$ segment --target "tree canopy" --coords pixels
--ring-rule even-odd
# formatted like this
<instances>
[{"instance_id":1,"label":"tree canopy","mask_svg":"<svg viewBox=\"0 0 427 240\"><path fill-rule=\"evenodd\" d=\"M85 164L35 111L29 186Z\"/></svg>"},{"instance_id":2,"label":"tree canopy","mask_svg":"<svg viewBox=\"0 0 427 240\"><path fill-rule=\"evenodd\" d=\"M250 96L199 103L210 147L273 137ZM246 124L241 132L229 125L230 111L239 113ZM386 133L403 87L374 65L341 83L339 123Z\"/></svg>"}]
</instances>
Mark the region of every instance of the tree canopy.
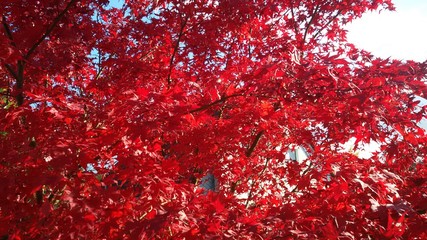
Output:
<instances>
[{"instance_id":1,"label":"tree canopy","mask_svg":"<svg viewBox=\"0 0 427 240\"><path fill-rule=\"evenodd\" d=\"M108 0L2 0L0 6L1 17L0 40L0 238L5 239L254 239L360 239L427 238L427 202L426 133L417 125L426 115L426 107L419 105L419 99L427 97L426 79L427 63L378 58L346 41L345 25L371 9L394 10L390 0L194 0L126 0L121 8L110 6ZM358 157L356 150L374 141L380 146L369 158ZM354 140L354 151L344 151L343 144ZM296 159L298 151L306 153L306 158Z\"/></svg>"}]
</instances>

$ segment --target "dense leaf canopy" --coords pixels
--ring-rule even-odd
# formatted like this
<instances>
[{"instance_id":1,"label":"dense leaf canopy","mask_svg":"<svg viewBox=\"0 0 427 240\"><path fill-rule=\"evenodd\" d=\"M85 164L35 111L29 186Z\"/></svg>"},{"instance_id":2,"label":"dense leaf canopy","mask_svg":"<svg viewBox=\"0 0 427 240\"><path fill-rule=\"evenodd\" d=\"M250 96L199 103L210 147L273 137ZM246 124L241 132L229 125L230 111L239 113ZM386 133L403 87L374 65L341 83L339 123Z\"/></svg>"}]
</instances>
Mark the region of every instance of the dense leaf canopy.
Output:
<instances>
[{"instance_id":1,"label":"dense leaf canopy","mask_svg":"<svg viewBox=\"0 0 427 240\"><path fill-rule=\"evenodd\" d=\"M346 42L345 25L369 10L394 8L390 0L155 0L126 0L122 7L110 6L107 0L1 0L0 53L0 238L5 239L257 239L346 239L427 238L427 203L426 134L417 124L426 114L426 107L419 106L419 99L427 97L426 79L427 63L378 58ZM372 141L380 147L369 157L361 158L357 152ZM290 152L305 152L308 158L295 159ZM343 150L343 144L354 140L354 150ZM206 190L206 178L210 181L211 191Z\"/></svg>"}]
</instances>

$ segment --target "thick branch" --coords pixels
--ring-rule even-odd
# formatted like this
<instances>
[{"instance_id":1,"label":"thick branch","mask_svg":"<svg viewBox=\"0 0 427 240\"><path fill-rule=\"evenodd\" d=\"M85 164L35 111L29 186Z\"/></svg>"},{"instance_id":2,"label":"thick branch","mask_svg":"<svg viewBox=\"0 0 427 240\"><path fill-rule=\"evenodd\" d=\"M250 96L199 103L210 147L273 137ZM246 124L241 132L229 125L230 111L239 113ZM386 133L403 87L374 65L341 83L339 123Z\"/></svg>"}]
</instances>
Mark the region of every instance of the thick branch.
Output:
<instances>
[{"instance_id":1,"label":"thick branch","mask_svg":"<svg viewBox=\"0 0 427 240\"><path fill-rule=\"evenodd\" d=\"M12 33L8 24L7 23L6 18L3 14L2 19L2 23L5 30L7 36L11 42L11 45L15 47L16 47Z\"/></svg>"},{"instance_id":2,"label":"thick branch","mask_svg":"<svg viewBox=\"0 0 427 240\"><path fill-rule=\"evenodd\" d=\"M7 36L11 42L11 44L12 46L16 47L16 42L15 44L14 39L12 33L8 24L6 20L6 18L3 14L2 19L2 23L5 30ZM5 64L5 66L9 73L16 79L18 78L18 76L15 70L14 71L10 64Z\"/></svg>"},{"instance_id":3,"label":"thick branch","mask_svg":"<svg viewBox=\"0 0 427 240\"><path fill-rule=\"evenodd\" d=\"M10 65L11 64L5 64L5 66L6 68L13 77L13 78L17 79L18 77L16 72L14 71Z\"/></svg>"},{"instance_id":4,"label":"thick branch","mask_svg":"<svg viewBox=\"0 0 427 240\"><path fill-rule=\"evenodd\" d=\"M48 37L59 22L71 7L77 0L71 0L67 5L65 9L57 16L49 26L46 31L38 41L32 46L24 57L24 59L26 59L27 60L30 56L44 40Z\"/></svg>"},{"instance_id":5,"label":"thick branch","mask_svg":"<svg viewBox=\"0 0 427 240\"><path fill-rule=\"evenodd\" d=\"M24 63L21 59L19 62L18 60L18 68L17 72L16 85L18 92L16 96L17 104L19 106L23 104L24 98L23 91L24 75L24 71L25 61Z\"/></svg>"},{"instance_id":6,"label":"thick branch","mask_svg":"<svg viewBox=\"0 0 427 240\"><path fill-rule=\"evenodd\" d=\"M258 143L264 132L262 129L256 136L250 147L248 149L245 156L250 157Z\"/></svg>"},{"instance_id":7,"label":"thick branch","mask_svg":"<svg viewBox=\"0 0 427 240\"><path fill-rule=\"evenodd\" d=\"M17 64L17 69L15 72L9 64L5 64L6 67L10 74L15 78L16 82L17 93L16 97L17 105L19 106L23 104L24 100L23 88L24 82L24 71L26 60L28 60L31 55L37 48L51 33L65 14L71 7L73 3L78 0L71 0L67 5L65 9L56 17L46 30L42 36L28 51L23 57L23 60L19 60ZM13 41L12 33L6 21L6 17L4 16L2 17L3 27L5 28L6 34L12 42L11 44L16 47L16 45Z\"/></svg>"}]
</instances>

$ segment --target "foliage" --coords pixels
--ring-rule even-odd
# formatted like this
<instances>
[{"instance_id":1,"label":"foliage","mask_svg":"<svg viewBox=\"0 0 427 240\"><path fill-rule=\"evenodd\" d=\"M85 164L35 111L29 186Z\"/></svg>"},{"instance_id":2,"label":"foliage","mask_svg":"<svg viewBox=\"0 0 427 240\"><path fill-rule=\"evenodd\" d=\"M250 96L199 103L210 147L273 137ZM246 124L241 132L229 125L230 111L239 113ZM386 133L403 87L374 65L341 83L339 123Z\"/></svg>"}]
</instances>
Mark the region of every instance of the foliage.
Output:
<instances>
[{"instance_id":1,"label":"foliage","mask_svg":"<svg viewBox=\"0 0 427 240\"><path fill-rule=\"evenodd\" d=\"M192 1L170 0L127 0L122 8L110 7L107 0L2 0L0 11L2 18L0 41L0 152L0 235L5 239L189 239L212 238L253 239L335 239L358 239L427 238L426 134L417 124L426 114L426 107L420 107L418 98L427 96L426 83L427 63L377 58L347 42L344 25L369 10L394 8L389 0L286 0L200 0ZM379 143L380 149L367 160L342 150L342 144L356 138L355 148L371 141ZM205 174L213 174L218 182L217 191L207 192L198 187ZM298 145L310 154L305 161L292 161L286 152Z\"/></svg>"}]
</instances>

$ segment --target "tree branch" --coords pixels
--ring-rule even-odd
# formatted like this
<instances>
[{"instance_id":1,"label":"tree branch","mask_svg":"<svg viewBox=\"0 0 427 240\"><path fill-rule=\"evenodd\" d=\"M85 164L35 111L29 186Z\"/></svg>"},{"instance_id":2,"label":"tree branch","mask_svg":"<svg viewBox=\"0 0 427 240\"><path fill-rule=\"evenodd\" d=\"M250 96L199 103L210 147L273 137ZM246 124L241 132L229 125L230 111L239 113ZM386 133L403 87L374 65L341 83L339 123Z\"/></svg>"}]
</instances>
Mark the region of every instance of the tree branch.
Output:
<instances>
[{"instance_id":1,"label":"tree branch","mask_svg":"<svg viewBox=\"0 0 427 240\"><path fill-rule=\"evenodd\" d=\"M188 111L187 115L188 114L193 113L205 110L215 105L223 102L230 98L239 96L243 96L240 94L231 94L233 95L225 96L224 96L220 99L210 103L202 106L198 108Z\"/></svg>"},{"instance_id":2,"label":"tree branch","mask_svg":"<svg viewBox=\"0 0 427 240\"><path fill-rule=\"evenodd\" d=\"M59 22L71 7L77 0L71 0L67 5L65 9L56 17L55 18L49 27L48 27L46 31L42 36L29 50L25 55L24 58L26 61L30 56L44 40L48 37Z\"/></svg>"},{"instance_id":3,"label":"tree branch","mask_svg":"<svg viewBox=\"0 0 427 240\"><path fill-rule=\"evenodd\" d=\"M294 9L293 11L294 7L293 1L290 2L291 6L291 15L294 22L294 30L296 35L300 34L299 33L297 23L295 16Z\"/></svg>"},{"instance_id":4,"label":"tree branch","mask_svg":"<svg viewBox=\"0 0 427 240\"><path fill-rule=\"evenodd\" d=\"M313 39L314 39L330 24L341 14L342 10L340 9L324 26L320 29L319 30L313 37Z\"/></svg>"},{"instance_id":5,"label":"tree branch","mask_svg":"<svg viewBox=\"0 0 427 240\"><path fill-rule=\"evenodd\" d=\"M14 39L11 31L8 24L7 23L6 18L3 14L2 19L2 23L5 30L7 36L11 42L11 45L15 47L16 47L16 42L15 44Z\"/></svg>"},{"instance_id":6,"label":"tree branch","mask_svg":"<svg viewBox=\"0 0 427 240\"><path fill-rule=\"evenodd\" d=\"M245 155L248 157L250 157L258 143L264 132L262 129L256 136L250 147L248 149Z\"/></svg>"},{"instance_id":7,"label":"tree branch","mask_svg":"<svg viewBox=\"0 0 427 240\"><path fill-rule=\"evenodd\" d=\"M11 42L12 47L13 46L16 47L16 42L15 44L14 39L12 33L6 20L6 18L3 14L2 19L2 23L5 30L7 36ZM10 64L5 64L5 66L9 73L16 79L18 78L17 72L14 70L13 69Z\"/></svg>"},{"instance_id":8,"label":"tree branch","mask_svg":"<svg viewBox=\"0 0 427 240\"><path fill-rule=\"evenodd\" d=\"M255 184L256 183L258 179L256 179L252 182L250 190L248 194L248 196L246 200L245 206L247 209L250 200L252 197L253 191ZM268 165L268 161L271 159L267 158L264 165L263 169L258 175L259 178L265 171Z\"/></svg>"},{"instance_id":9,"label":"tree branch","mask_svg":"<svg viewBox=\"0 0 427 240\"><path fill-rule=\"evenodd\" d=\"M16 82L17 93L16 97L17 105L19 106L23 104L24 100L23 88L24 82L24 71L26 60L28 60L31 55L44 40L50 35L53 30L57 25L62 18L71 7L73 3L78 0L71 0L67 5L63 11L61 11L59 15L55 17L53 21L42 36L28 51L24 56L23 54L23 60L18 60L17 66L17 70L15 72L9 64L5 64L6 67L10 74L15 78ZM6 18L3 14L2 19L2 23L8 37L12 42L11 44L16 47L16 43L13 42L13 38L12 33L6 21Z\"/></svg>"},{"instance_id":10,"label":"tree branch","mask_svg":"<svg viewBox=\"0 0 427 240\"><path fill-rule=\"evenodd\" d=\"M177 54L179 47L180 42L184 32L184 29L187 23L188 17L186 17L184 21L181 24L180 32L179 32L177 40L175 45L174 48L170 61L169 66L169 70L167 80L169 86L172 82L171 78L172 70L174 62L175 56Z\"/></svg>"},{"instance_id":11,"label":"tree branch","mask_svg":"<svg viewBox=\"0 0 427 240\"><path fill-rule=\"evenodd\" d=\"M311 25L314 19L317 15L318 11L320 7L319 6L321 5L316 5L316 6L313 12L312 16L309 21L305 30L303 38L303 44L305 44L306 38Z\"/></svg>"},{"instance_id":12,"label":"tree branch","mask_svg":"<svg viewBox=\"0 0 427 240\"><path fill-rule=\"evenodd\" d=\"M13 78L17 79L18 77L16 72L14 71L10 65L11 64L5 64L5 66L6 68L13 77Z\"/></svg>"},{"instance_id":13,"label":"tree branch","mask_svg":"<svg viewBox=\"0 0 427 240\"><path fill-rule=\"evenodd\" d=\"M305 176L309 170L311 170L312 165L313 165L311 161L310 163L304 171L302 172L301 177ZM289 192L293 193L298 190L298 184Z\"/></svg>"},{"instance_id":14,"label":"tree branch","mask_svg":"<svg viewBox=\"0 0 427 240\"><path fill-rule=\"evenodd\" d=\"M18 63L17 76L16 81L16 85L18 92L16 96L17 104L19 106L23 104L24 99L23 90L24 76L24 72L25 62L21 60L19 60Z\"/></svg>"}]
</instances>

